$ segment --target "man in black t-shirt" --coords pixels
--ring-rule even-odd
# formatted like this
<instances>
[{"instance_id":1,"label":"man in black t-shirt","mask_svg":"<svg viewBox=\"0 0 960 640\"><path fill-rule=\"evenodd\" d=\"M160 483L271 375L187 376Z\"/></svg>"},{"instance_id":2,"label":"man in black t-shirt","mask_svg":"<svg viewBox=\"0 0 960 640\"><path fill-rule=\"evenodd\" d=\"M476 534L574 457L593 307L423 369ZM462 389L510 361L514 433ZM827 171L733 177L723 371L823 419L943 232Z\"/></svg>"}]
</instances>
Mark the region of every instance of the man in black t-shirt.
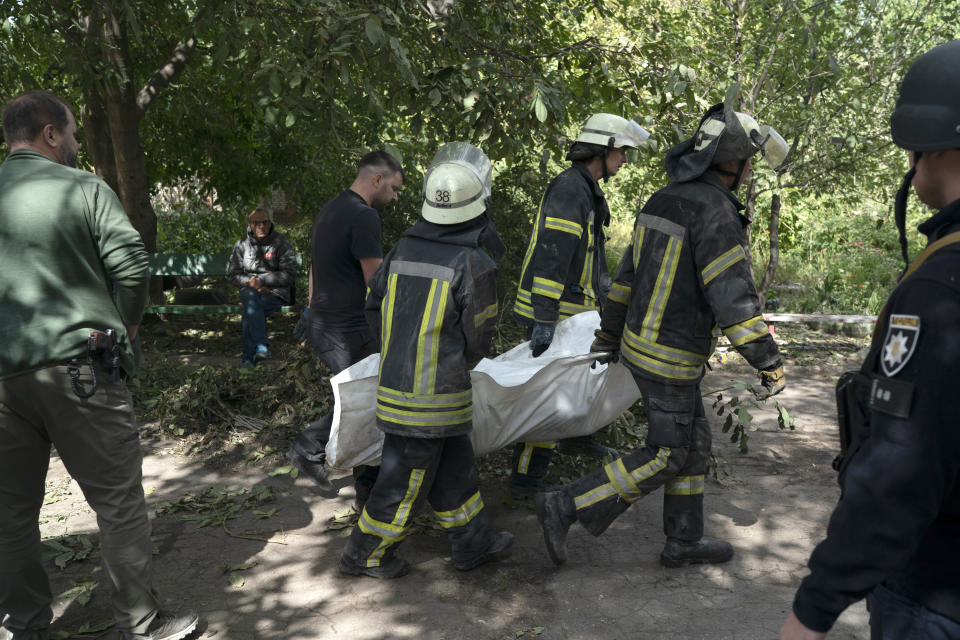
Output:
<instances>
[{"instance_id":1,"label":"man in black t-shirt","mask_svg":"<svg viewBox=\"0 0 960 640\"><path fill-rule=\"evenodd\" d=\"M312 233L312 265L310 273L310 303L307 342L334 375L379 350L378 337L369 329L363 313L367 283L382 260L380 211L396 200L404 179L403 167L385 151L374 151L360 159L356 178L351 186L326 203L314 219ZM327 415L307 427L287 455L305 474L326 491L332 491L325 466L325 448L332 424L332 416ZM377 467L358 467L354 472L358 507L362 506L376 478Z\"/></svg>"}]
</instances>

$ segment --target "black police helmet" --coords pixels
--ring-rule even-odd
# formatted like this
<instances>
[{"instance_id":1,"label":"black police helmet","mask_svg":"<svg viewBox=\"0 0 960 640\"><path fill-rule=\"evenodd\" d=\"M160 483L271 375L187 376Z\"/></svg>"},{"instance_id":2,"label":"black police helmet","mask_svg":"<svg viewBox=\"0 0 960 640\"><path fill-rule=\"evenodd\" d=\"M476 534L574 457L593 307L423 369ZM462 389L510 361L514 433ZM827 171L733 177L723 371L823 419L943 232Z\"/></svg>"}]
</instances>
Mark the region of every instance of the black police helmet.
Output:
<instances>
[{"instance_id":1,"label":"black police helmet","mask_svg":"<svg viewBox=\"0 0 960 640\"><path fill-rule=\"evenodd\" d=\"M912 151L931 151L960 148L960 40L953 40L928 51L916 59L904 76L895 109L891 117L891 129L893 141L900 147Z\"/></svg>"}]
</instances>

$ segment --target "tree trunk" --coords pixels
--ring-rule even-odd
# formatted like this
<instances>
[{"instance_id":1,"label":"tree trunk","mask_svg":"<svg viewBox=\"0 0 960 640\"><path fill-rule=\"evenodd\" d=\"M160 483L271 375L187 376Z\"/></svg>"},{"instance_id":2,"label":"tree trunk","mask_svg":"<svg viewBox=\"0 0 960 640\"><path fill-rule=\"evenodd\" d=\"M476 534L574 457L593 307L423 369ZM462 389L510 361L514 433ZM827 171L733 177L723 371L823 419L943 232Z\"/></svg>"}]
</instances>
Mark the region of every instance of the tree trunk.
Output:
<instances>
[{"instance_id":1,"label":"tree trunk","mask_svg":"<svg viewBox=\"0 0 960 640\"><path fill-rule=\"evenodd\" d=\"M86 87L84 91L86 103L85 107L84 130L85 147L96 172L115 192L119 193L119 189L116 164L108 114L100 87L92 84Z\"/></svg>"},{"instance_id":2,"label":"tree trunk","mask_svg":"<svg viewBox=\"0 0 960 640\"><path fill-rule=\"evenodd\" d=\"M769 249L770 253L768 263L758 290L760 297L762 309L765 302L767 293L775 278L779 260L779 225L781 204L781 200L778 193L773 193L771 201L769 228Z\"/></svg>"},{"instance_id":3,"label":"tree trunk","mask_svg":"<svg viewBox=\"0 0 960 640\"><path fill-rule=\"evenodd\" d=\"M105 84L105 100L116 170L117 193L135 229L140 233L142 241L149 252L156 252L157 219L149 198L150 185L147 176L139 129L141 113L138 107L130 57L126 26L121 7L113 0L107 0L103 4L103 37L102 54L111 66L109 78Z\"/></svg>"}]
</instances>

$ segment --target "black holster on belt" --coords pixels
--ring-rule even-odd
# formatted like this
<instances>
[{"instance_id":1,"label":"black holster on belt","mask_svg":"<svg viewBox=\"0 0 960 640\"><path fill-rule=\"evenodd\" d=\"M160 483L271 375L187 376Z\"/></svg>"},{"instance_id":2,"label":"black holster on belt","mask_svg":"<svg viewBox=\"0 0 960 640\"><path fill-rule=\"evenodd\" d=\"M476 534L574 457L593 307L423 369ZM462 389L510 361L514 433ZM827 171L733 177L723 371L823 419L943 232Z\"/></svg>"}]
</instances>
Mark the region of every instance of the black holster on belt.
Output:
<instances>
[{"instance_id":1,"label":"black holster on belt","mask_svg":"<svg viewBox=\"0 0 960 640\"><path fill-rule=\"evenodd\" d=\"M853 456L869 435L869 424L866 406L870 385L869 377L858 370L844 372L838 380L836 387L836 397L840 444L840 451L832 463L834 470L838 471L842 482L843 473Z\"/></svg>"}]
</instances>

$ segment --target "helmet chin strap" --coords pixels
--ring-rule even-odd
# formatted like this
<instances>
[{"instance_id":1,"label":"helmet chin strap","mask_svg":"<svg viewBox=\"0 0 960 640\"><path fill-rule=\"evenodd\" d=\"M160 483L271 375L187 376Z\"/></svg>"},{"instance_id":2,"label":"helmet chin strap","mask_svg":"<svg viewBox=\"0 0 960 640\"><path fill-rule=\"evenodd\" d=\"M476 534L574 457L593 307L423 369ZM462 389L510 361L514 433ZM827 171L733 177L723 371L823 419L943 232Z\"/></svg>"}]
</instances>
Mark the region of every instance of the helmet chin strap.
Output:
<instances>
[{"instance_id":1,"label":"helmet chin strap","mask_svg":"<svg viewBox=\"0 0 960 640\"><path fill-rule=\"evenodd\" d=\"M741 159L737 172L734 172L724 169L717 165L712 166L711 169L715 172L722 175L729 176L734 178L733 185L729 188L734 191L739 185L741 179L748 159Z\"/></svg>"},{"instance_id":2,"label":"helmet chin strap","mask_svg":"<svg viewBox=\"0 0 960 640\"><path fill-rule=\"evenodd\" d=\"M609 152L609 147L605 147L604 150L600 156L601 160L602 172L602 178L605 184L609 179L609 173L606 162Z\"/></svg>"},{"instance_id":3,"label":"helmet chin strap","mask_svg":"<svg viewBox=\"0 0 960 640\"><path fill-rule=\"evenodd\" d=\"M894 217L899 236L899 242L901 247L901 251L905 264L904 273L909 265L908 247L905 229L906 219L906 209L913 178L916 172L916 167L919 162L922 152L914 151L914 164L905 175L896 195L894 213Z\"/></svg>"}]
</instances>

